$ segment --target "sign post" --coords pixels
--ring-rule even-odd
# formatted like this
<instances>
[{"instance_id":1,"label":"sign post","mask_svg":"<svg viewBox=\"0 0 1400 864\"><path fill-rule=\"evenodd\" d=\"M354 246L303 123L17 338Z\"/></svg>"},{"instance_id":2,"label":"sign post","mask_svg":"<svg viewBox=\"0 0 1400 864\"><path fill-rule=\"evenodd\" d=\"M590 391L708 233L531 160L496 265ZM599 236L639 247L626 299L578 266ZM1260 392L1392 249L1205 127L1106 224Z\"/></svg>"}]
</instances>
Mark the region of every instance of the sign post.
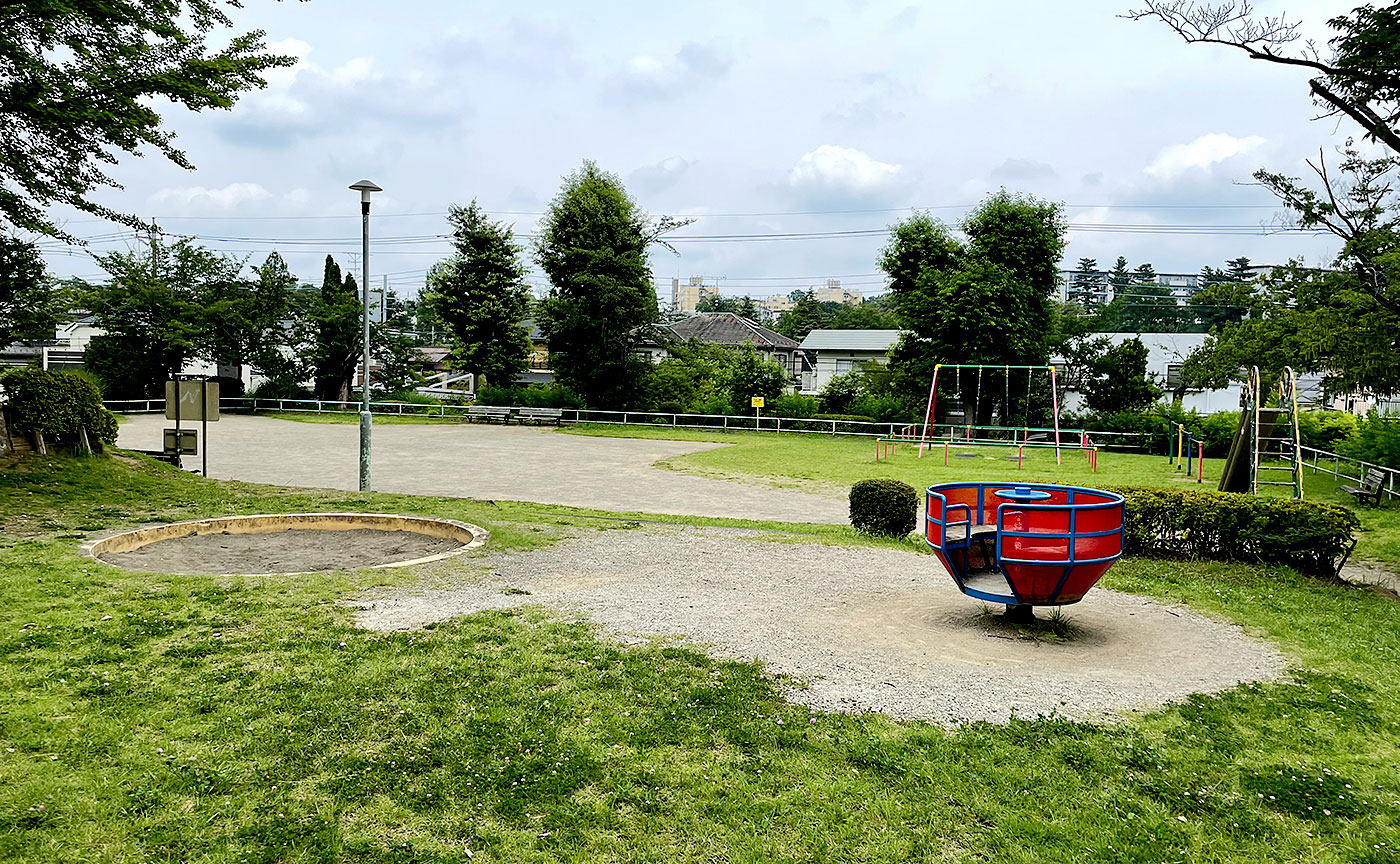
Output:
<instances>
[{"instance_id":1,"label":"sign post","mask_svg":"<svg viewBox=\"0 0 1400 864\"><path fill-rule=\"evenodd\" d=\"M183 453L198 454L198 448L187 444L194 441L194 432L181 433L181 420L199 421L201 425L200 437L205 438L202 456L202 475L208 477L207 464L208 451L207 432L209 422L217 422L219 418L219 382L209 376L176 376L165 384L165 417L175 422L174 430L166 429L164 451L178 457Z\"/></svg>"},{"instance_id":2,"label":"sign post","mask_svg":"<svg viewBox=\"0 0 1400 864\"><path fill-rule=\"evenodd\" d=\"M756 431L760 431L760 410L764 407L765 401L764 397L751 397L751 405L755 411L755 419L756 423L755 427Z\"/></svg>"}]
</instances>

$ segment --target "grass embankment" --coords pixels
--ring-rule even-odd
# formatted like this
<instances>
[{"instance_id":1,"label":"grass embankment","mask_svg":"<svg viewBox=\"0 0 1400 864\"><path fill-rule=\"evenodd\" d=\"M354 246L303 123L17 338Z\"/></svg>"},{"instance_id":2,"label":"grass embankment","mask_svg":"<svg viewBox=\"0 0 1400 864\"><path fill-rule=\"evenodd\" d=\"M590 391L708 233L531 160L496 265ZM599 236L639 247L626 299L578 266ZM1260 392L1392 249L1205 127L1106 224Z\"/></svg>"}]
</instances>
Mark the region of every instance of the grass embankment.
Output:
<instances>
[{"instance_id":1,"label":"grass embankment","mask_svg":"<svg viewBox=\"0 0 1400 864\"><path fill-rule=\"evenodd\" d=\"M583 425L564 427L567 434L722 442L733 445L665 459L660 466L697 475L807 489L830 494L844 494L856 480L891 477L921 489L937 483L966 480L1047 482L1086 486L1160 486L1214 491L1225 460L1207 459L1202 483L1197 483L1162 456L1101 451L1096 474L1078 449L1064 449L1057 465L1053 448L1028 448L1022 466L1017 465L1015 447L952 447L946 467L942 444L919 457L914 446L897 448L892 458L876 461L873 439L812 434L782 434L750 432L722 433L664 428ZM1382 561L1400 573L1400 504L1390 502L1382 508L1354 507L1354 499L1339 487L1354 482L1304 468L1305 497L1353 507L1362 521L1356 555ZM1288 491L1271 487L1265 494L1286 495Z\"/></svg>"},{"instance_id":2,"label":"grass embankment","mask_svg":"<svg viewBox=\"0 0 1400 864\"><path fill-rule=\"evenodd\" d=\"M784 703L760 668L661 643L626 648L583 626L537 611L476 614L412 634L357 631L340 601L378 583L471 577L480 565L467 558L407 571L366 571L260 578L162 575L121 571L80 558L75 547L88 532L137 522L229 513L324 509L442 514L491 529L494 550L524 549L614 524L529 505L281 489L204 481L146 461L31 459L0 470L0 860L31 862L237 861L466 862L495 861L1394 861L1400 837L1400 690L1400 604L1373 593L1305 580L1286 570L1125 560L1111 573L1113 585L1187 603L1274 640L1300 664L1290 682L1249 686L1105 727L1048 719L949 730L870 715L817 714Z\"/></svg>"}]
</instances>

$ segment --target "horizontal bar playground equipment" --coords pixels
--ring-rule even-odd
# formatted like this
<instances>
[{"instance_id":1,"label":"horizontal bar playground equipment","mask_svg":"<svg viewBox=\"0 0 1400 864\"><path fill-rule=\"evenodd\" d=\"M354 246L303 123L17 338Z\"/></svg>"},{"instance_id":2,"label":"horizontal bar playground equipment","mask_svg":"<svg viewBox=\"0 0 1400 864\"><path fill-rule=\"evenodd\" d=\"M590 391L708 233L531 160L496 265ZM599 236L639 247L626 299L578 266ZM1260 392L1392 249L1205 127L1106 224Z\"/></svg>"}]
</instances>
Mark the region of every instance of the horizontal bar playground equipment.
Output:
<instances>
[{"instance_id":1,"label":"horizontal bar playground equipment","mask_svg":"<svg viewBox=\"0 0 1400 864\"><path fill-rule=\"evenodd\" d=\"M1026 449L1055 449L1058 457L1062 450L1078 450L1082 452L1093 472L1097 472L1099 446L1091 440L1086 430L1059 430L1060 436L1073 436L1075 443L1066 443L1063 437L1058 444L1050 439L1055 430L1049 428L1027 427L971 426L943 424L935 426L932 434L927 434L921 425L912 424L902 428L894 434L876 439L876 462L886 461L892 458L898 450L918 447L918 457L922 458L925 451L943 448L944 466L949 465L955 448L986 447L1016 448L1018 469L1023 466ZM977 437L976 432L1009 433L1005 438Z\"/></svg>"}]
</instances>

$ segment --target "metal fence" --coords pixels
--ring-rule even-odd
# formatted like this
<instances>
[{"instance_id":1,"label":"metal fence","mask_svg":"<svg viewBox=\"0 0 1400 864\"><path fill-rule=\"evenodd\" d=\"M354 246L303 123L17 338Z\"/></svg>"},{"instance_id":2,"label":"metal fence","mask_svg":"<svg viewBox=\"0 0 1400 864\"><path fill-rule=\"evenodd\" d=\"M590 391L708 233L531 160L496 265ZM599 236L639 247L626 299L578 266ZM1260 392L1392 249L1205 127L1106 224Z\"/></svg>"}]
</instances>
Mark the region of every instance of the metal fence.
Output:
<instances>
[{"instance_id":1,"label":"metal fence","mask_svg":"<svg viewBox=\"0 0 1400 864\"><path fill-rule=\"evenodd\" d=\"M1367 470L1379 470L1387 476L1381 490L1392 498L1400 498L1400 482L1396 481L1400 474L1399 470L1300 444L1303 465L1315 473L1326 473L1337 479L1344 478L1361 483ZM1347 473L1343 466L1349 469L1356 465L1356 474Z\"/></svg>"},{"instance_id":2,"label":"metal fence","mask_svg":"<svg viewBox=\"0 0 1400 864\"><path fill-rule=\"evenodd\" d=\"M905 423L819 418L792 418L772 416L691 414L645 411L619 411L561 408L561 424L623 425L718 431L739 430L812 433L841 436L890 437L915 427ZM269 399L250 397L227 397L220 400L221 410L228 413L287 412L320 414L358 412L362 404L357 401L287 399ZM371 401L370 410L375 415L470 418L473 406L465 404ZM113 412L130 414L163 413L164 399L144 400L110 400L103 403ZM949 424L935 426L930 441L947 439L966 444L977 444L977 439L968 441L960 437L965 427ZM1078 447L1083 429L1061 429L1060 442L1063 447ZM1053 430L1031 428L1029 432L1053 435ZM521 406L513 406L509 411L518 412ZM1132 440L1132 432L1122 436ZM1091 438L1101 433L1089 432Z\"/></svg>"}]
</instances>

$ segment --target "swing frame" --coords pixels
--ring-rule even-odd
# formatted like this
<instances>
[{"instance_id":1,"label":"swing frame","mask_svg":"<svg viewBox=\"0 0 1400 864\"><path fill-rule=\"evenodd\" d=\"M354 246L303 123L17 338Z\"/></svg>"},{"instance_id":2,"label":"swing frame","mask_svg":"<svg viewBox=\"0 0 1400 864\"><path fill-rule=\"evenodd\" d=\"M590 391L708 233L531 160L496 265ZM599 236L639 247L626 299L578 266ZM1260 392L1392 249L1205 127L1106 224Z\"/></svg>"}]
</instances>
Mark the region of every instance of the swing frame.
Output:
<instances>
[{"instance_id":1,"label":"swing frame","mask_svg":"<svg viewBox=\"0 0 1400 864\"><path fill-rule=\"evenodd\" d=\"M936 364L932 378L924 423L920 433L919 456L921 457L928 444L928 438L933 426L934 408L936 401L939 372L944 369L956 370L960 382L961 369L978 369L978 389L975 403L980 402L981 370L985 368L1002 370L1008 375L1006 386L1009 393L1009 374L1012 369L1033 371L1040 370L1049 370L1052 405L1053 426L1055 438L1054 445L1057 464L1062 464L1056 376L1056 368L1052 365L1024 365L984 364ZM1031 381L1028 376L1028 392Z\"/></svg>"}]
</instances>

